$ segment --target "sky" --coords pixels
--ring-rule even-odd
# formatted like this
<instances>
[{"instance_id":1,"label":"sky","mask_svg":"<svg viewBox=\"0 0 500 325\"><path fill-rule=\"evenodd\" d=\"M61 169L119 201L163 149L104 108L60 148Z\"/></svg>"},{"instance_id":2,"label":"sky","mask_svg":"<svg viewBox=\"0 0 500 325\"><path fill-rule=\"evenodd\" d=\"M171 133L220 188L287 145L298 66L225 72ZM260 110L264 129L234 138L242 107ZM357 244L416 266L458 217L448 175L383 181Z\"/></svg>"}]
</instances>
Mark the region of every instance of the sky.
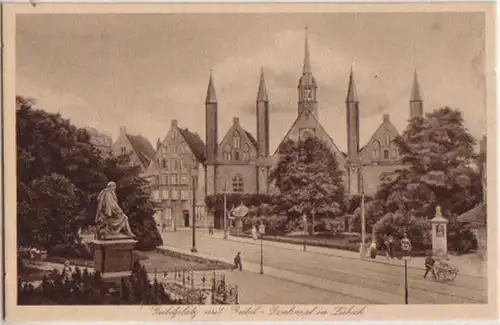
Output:
<instances>
[{"instance_id":1,"label":"sky","mask_svg":"<svg viewBox=\"0 0 500 325\"><path fill-rule=\"evenodd\" d=\"M35 98L38 107L50 112L59 112L79 127L90 126L117 138L121 126L127 126L127 133L144 135L155 146L157 138L165 138L173 119L177 119L180 126L197 132L205 139L204 104L209 76L212 71L219 107L219 138L223 137L231 125L234 117L239 117L241 126L256 135L255 104L261 66L264 70L270 103L270 143L272 153L297 117L297 84L302 72L304 52L305 27L308 27L312 71L318 83L319 120L340 149L346 150L346 115L345 102L349 73L352 66L360 103L360 129L361 145L365 144L382 121L382 114L386 113L400 132L404 130L409 114L409 98L414 70L418 72L425 112L445 106L461 109L467 128L477 139L485 133L485 19L483 13L331 13L177 14L60 14L18 15L16 19L16 94Z\"/></svg>"}]
</instances>

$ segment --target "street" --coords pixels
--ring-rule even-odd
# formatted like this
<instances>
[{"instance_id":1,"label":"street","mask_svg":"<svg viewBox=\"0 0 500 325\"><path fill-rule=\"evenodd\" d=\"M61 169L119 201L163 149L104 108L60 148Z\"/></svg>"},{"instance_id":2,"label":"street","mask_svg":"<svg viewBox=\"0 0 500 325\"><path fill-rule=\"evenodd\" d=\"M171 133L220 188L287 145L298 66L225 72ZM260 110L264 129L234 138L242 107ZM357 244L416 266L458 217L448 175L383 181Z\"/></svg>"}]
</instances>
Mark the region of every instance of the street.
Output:
<instances>
[{"instance_id":1,"label":"street","mask_svg":"<svg viewBox=\"0 0 500 325\"><path fill-rule=\"evenodd\" d=\"M322 254L313 250L304 252L264 242L264 275L260 275L260 242L225 240L218 236L209 237L205 230L199 230L196 240L198 254L228 262L232 261L237 252L241 252L244 272L227 272L230 283L238 285L242 303L270 303L283 304L306 303L343 304L357 303L362 304L404 304L404 267L397 265L390 265L352 258ZM453 283L436 283L430 274L425 280L420 269L408 268L409 288L409 304L464 304L485 303L487 299L487 288L486 279L461 273ZM188 252L192 246L191 230L183 229L176 232L167 232L163 234L164 246L183 251Z\"/></svg>"}]
</instances>

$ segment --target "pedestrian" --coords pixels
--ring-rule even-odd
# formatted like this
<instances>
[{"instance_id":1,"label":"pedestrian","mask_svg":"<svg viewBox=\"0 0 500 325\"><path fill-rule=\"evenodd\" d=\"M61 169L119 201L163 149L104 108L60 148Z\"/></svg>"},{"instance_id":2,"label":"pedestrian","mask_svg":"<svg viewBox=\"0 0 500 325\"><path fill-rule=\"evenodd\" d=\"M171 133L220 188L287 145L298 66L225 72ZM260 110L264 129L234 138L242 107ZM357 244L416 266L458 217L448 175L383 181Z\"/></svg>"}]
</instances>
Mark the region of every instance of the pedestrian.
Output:
<instances>
[{"instance_id":1,"label":"pedestrian","mask_svg":"<svg viewBox=\"0 0 500 325\"><path fill-rule=\"evenodd\" d=\"M426 270L424 276L424 280L429 272L430 271L431 271L435 279L436 277L435 271L434 269L435 261L431 253L429 253L425 260L425 266Z\"/></svg>"},{"instance_id":2,"label":"pedestrian","mask_svg":"<svg viewBox=\"0 0 500 325\"><path fill-rule=\"evenodd\" d=\"M239 269L239 271L242 271L242 265L241 254L242 253L238 252L234 259L234 266L233 270L235 269Z\"/></svg>"},{"instance_id":3,"label":"pedestrian","mask_svg":"<svg viewBox=\"0 0 500 325\"><path fill-rule=\"evenodd\" d=\"M373 259L375 259L377 254L377 247L375 239L374 241L373 239L370 245L370 257Z\"/></svg>"},{"instance_id":4,"label":"pedestrian","mask_svg":"<svg viewBox=\"0 0 500 325\"><path fill-rule=\"evenodd\" d=\"M67 259L64 263L64 265L62 271L62 276L64 280L66 282L70 280L72 275L72 269L68 260Z\"/></svg>"},{"instance_id":5,"label":"pedestrian","mask_svg":"<svg viewBox=\"0 0 500 325\"><path fill-rule=\"evenodd\" d=\"M251 231L252 238L253 240L257 240L258 239L257 230L256 226L254 225L253 224Z\"/></svg>"},{"instance_id":6,"label":"pedestrian","mask_svg":"<svg viewBox=\"0 0 500 325\"><path fill-rule=\"evenodd\" d=\"M388 245L387 243L388 249L388 254L390 259L392 259L394 256L394 248L393 246L394 242L393 237L390 233L388 236Z\"/></svg>"},{"instance_id":7,"label":"pedestrian","mask_svg":"<svg viewBox=\"0 0 500 325\"><path fill-rule=\"evenodd\" d=\"M213 235L214 233L213 229L213 225L214 224L210 223L208 229L209 231L209 235Z\"/></svg>"}]
</instances>

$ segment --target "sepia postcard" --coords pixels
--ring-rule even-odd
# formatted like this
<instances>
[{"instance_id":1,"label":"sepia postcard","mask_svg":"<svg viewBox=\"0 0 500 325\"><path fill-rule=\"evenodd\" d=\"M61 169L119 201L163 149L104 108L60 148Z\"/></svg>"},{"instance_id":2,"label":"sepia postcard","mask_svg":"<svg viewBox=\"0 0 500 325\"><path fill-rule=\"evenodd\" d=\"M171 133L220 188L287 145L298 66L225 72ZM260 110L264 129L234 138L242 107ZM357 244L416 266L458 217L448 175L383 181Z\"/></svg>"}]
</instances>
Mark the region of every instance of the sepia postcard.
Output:
<instances>
[{"instance_id":1,"label":"sepia postcard","mask_svg":"<svg viewBox=\"0 0 500 325\"><path fill-rule=\"evenodd\" d=\"M7 321L239 321L490 320L497 319L497 215L495 3L321 4L61 4L35 3L2 4L2 182L5 314Z\"/></svg>"}]
</instances>

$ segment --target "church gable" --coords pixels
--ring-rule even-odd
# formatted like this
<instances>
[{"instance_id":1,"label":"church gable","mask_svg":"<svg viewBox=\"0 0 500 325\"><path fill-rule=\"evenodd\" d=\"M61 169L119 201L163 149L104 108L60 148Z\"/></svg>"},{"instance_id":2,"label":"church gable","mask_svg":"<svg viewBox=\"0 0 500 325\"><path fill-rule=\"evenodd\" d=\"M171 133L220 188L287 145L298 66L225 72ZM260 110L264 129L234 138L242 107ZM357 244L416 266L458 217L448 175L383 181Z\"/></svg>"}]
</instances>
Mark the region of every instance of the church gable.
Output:
<instances>
[{"instance_id":1,"label":"church gable","mask_svg":"<svg viewBox=\"0 0 500 325\"><path fill-rule=\"evenodd\" d=\"M357 158L363 163L374 164L390 164L399 163L400 161L399 149L394 141L399 135L398 131L391 122L388 115L384 113L383 121L379 127L374 133L366 145L361 150Z\"/></svg>"},{"instance_id":2,"label":"church gable","mask_svg":"<svg viewBox=\"0 0 500 325\"><path fill-rule=\"evenodd\" d=\"M256 141L250 133L241 127L238 118L234 118L233 124L224 137L218 148L218 160L223 163L234 164L246 164L256 159L257 155Z\"/></svg>"},{"instance_id":3,"label":"church gable","mask_svg":"<svg viewBox=\"0 0 500 325\"><path fill-rule=\"evenodd\" d=\"M323 141L329 148L336 158L340 168L343 168L345 163L345 155L342 153L329 135L313 114L312 114L307 110L301 113L295 121L282 141L278 146L274 155L276 156L280 148L286 141L290 140L294 141L303 140L309 137L314 136Z\"/></svg>"}]
</instances>

